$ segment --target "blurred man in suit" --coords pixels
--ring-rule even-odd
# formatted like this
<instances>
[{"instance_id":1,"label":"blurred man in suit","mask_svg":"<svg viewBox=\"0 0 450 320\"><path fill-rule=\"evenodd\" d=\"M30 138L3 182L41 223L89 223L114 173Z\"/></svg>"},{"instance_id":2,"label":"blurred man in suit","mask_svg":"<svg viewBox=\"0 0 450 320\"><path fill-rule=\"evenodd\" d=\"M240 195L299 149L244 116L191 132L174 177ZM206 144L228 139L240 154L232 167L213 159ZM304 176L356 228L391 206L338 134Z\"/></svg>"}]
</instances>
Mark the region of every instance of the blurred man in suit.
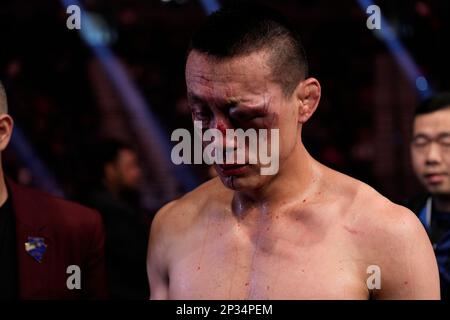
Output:
<instances>
[{"instance_id":1,"label":"blurred man in suit","mask_svg":"<svg viewBox=\"0 0 450 320\"><path fill-rule=\"evenodd\" d=\"M103 218L106 233L105 250L108 288L112 299L149 299L149 286L147 281L146 264L146 259L148 236L148 227L140 206L140 198L138 189L141 173L137 155L131 146L119 140L110 138L102 141L95 146L92 156L93 171L91 176L96 178L93 189L89 196L88 204L99 211Z\"/></svg>"},{"instance_id":2,"label":"blurred man in suit","mask_svg":"<svg viewBox=\"0 0 450 320\"><path fill-rule=\"evenodd\" d=\"M107 299L104 258L104 232L100 215L96 212L75 203L53 197L42 192L21 186L4 176L0 162L0 299ZM0 82L0 161L1 154L9 144L13 130L13 119L9 116L5 89Z\"/></svg>"},{"instance_id":3,"label":"blurred man in suit","mask_svg":"<svg viewBox=\"0 0 450 320\"><path fill-rule=\"evenodd\" d=\"M440 274L441 290L441 296L443 300L450 299L450 184L450 93L443 93L430 98L420 104L415 113L411 146L411 153L414 170L417 177L427 192L410 200L408 205L418 216L425 227L432 242L437 259Z\"/></svg>"}]
</instances>

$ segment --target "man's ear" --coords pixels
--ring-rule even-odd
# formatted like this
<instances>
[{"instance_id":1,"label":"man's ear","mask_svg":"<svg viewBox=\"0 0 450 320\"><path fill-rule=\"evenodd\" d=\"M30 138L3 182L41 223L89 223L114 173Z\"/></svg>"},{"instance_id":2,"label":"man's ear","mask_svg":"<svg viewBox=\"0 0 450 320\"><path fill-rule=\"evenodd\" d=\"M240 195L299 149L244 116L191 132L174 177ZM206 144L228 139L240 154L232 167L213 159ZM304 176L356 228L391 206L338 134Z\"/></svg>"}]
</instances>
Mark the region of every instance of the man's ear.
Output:
<instances>
[{"instance_id":1,"label":"man's ear","mask_svg":"<svg viewBox=\"0 0 450 320\"><path fill-rule=\"evenodd\" d=\"M0 114L0 152L4 151L8 145L10 141L12 134L14 123L13 119L7 114Z\"/></svg>"},{"instance_id":2,"label":"man's ear","mask_svg":"<svg viewBox=\"0 0 450 320\"><path fill-rule=\"evenodd\" d=\"M298 107L298 121L302 124L306 122L312 115L315 111L319 103L321 95L321 88L320 84L317 79L313 78L309 78L299 83L299 84L295 90L295 97Z\"/></svg>"}]
</instances>

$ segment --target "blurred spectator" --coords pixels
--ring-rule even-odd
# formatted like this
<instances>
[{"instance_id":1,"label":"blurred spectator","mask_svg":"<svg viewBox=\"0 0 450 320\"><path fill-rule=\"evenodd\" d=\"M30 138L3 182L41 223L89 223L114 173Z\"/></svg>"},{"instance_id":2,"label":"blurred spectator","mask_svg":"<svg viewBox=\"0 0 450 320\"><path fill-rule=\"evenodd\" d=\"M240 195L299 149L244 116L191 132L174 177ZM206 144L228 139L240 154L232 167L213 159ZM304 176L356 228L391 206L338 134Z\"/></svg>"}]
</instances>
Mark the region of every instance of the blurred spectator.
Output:
<instances>
[{"instance_id":1,"label":"blurred spectator","mask_svg":"<svg viewBox=\"0 0 450 320\"><path fill-rule=\"evenodd\" d=\"M410 200L408 205L417 215L426 228L433 245L439 266L441 285L441 298L446 300L450 298L450 193L450 93L438 95L427 100L418 107L415 114L411 147L412 160L415 173L427 192Z\"/></svg>"},{"instance_id":2,"label":"blurred spectator","mask_svg":"<svg viewBox=\"0 0 450 320\"><path fill-rule=\"evenodd\" d=\"M0 300L34 299L104 299L108 297L106 286L104 244L105 235L100 215L96 212L72 202L67 201L18 184L3 173L3 152L8 147L13 131L13 119L8 113L7 97L3 86L0 81L0 272ZM74 267L79 270L78 275L69 270ZM76 280L74 284L68 274ZM75 284L74 288L68 285Z\"/></svg>"},{"instance_id":3,"label":"blurred spectator","mask_svg":"<svg viewBox=\"0 0 450 320\"><path fill-rule=\"evenodd\" d=\"M102 215L106 231L106 241L105 245L108 285L112 299L149 299L149 291L146 270L146 260L148 236L146 225L140 207L138 188L141 172L135 151L125 143L112 139L107 139L98 144L93 152L94 174L96 180L88 199L88 204L97 209Z\"/></svg>"}]
</instances>

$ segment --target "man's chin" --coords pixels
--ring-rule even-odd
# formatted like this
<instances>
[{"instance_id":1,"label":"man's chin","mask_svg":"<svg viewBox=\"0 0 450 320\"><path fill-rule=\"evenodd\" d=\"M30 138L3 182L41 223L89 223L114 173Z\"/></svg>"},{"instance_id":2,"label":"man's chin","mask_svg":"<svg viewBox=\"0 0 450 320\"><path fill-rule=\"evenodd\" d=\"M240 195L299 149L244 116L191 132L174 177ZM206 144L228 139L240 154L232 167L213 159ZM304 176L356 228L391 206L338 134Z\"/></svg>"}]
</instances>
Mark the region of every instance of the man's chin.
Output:
<instances>
[{"instance_id":1,"label":"man's chin","mask_svg":"<svg viewBox=\"0 0 450 320\"><path fill-rule=\"evenodd\" d=\"M427 186L428 192L433 195L435 196L446 197L450 197L450 187L444 186Z\"/></svg>"}]
</instances>

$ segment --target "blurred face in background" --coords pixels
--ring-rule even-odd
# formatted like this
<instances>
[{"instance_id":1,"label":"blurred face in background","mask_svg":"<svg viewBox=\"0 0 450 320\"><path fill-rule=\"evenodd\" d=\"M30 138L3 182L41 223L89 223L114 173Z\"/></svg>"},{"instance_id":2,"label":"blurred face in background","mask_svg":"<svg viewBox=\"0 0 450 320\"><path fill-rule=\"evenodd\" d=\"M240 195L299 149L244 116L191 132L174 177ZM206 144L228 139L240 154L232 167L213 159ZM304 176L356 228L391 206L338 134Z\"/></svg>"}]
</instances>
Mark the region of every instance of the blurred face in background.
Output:
<instances>
[{"instance_id":1,"label":"blurred face in background","mask_svg":"<svg viewBox=\"0 0 450 320\"><path fill-rule=\"evenodd\" d=\"M425 114L416 116L413 127L413 139L411 145L411 149L412 161L415 172L419 180L432 195L450 195L450 105L449 107Z\"/></svg>"},{"instance_id":2,"label":"blurred face in background","mask_svg":"<svg viewBox=\"0 0 450 320\"><path fill-rule=\"evenodd\" d=\"M122 190L132 189L133 190L137 189L140 181L141 175L141 170L138 161L136 153L131 150L123 149L119 151L116 161L112 163L107 164L105 169L106 179L107 183L113 185L113 187Z\"/></svg>"}]
</instances>

